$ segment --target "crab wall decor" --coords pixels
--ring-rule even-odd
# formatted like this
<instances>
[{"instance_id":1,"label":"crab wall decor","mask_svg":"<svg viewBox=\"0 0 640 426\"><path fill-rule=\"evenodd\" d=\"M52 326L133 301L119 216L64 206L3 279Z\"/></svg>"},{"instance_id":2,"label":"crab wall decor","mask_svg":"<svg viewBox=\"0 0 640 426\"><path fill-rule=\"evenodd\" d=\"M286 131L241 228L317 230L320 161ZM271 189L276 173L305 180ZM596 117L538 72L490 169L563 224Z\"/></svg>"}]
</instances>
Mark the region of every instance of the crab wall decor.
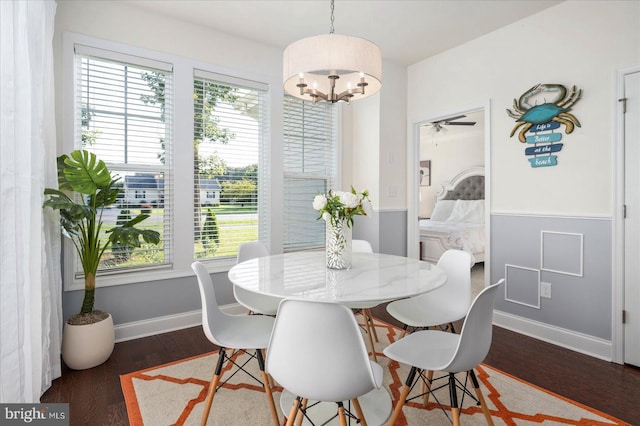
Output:
<instances>
[{"instance_id":1,"label":"crab wall decor","mask_svg":"<svg viewBox=\"0 0 640 426\"><path fill-rule=\"evenodd\" d=\"M512 138L519 128L518 140L523 143L530 143L535 145L525 149L525 155L534 157L529 158L532 167L557 166L557 156L550 154L562 150L563 143L555 143L562 139L562 134L553 132L564 124L566 134L572 133L576 126L581 127L579 120L569 112L574 104L581 98L582 90L577 89L575 85L568 91L566 87L560 84L537 84L521 95L518 100L514 99L513 110L507 109L507 114L516 120L516 124L512 130L510 136Z\"/></svg>"}]
</instances>

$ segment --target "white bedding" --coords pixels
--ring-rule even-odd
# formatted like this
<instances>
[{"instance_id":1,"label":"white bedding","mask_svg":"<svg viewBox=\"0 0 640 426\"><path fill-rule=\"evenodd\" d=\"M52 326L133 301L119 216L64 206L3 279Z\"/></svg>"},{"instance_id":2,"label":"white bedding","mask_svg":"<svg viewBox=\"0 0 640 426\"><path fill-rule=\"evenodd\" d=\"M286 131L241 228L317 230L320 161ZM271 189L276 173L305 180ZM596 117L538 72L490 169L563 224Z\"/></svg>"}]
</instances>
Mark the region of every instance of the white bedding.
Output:
<instances>
[{"instance_id":1,"label":"white bedding","mask_svg":"<svg viewBox=\"0 0 640 426\"><path fill-rule=\"evenodd\" d=\"M434 233L441 234L440 239L450 248L457 248L475 254L484 252L485 242L485 233L484 224L460 222L425 220L419 220L421 235Z\"/></svg>"}]
</instances>

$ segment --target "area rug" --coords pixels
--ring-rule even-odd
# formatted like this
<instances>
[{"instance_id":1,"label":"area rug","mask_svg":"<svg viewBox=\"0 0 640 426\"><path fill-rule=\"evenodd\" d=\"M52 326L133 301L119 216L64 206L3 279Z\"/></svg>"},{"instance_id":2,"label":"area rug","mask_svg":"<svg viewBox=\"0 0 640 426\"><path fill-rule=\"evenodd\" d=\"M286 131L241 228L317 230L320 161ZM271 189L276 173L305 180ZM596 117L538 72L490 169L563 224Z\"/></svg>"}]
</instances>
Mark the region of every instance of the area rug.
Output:
<instances>
[{"instance_id":1,"label":"area rug","mask_svg":"<svg viewBox=\"0 0 640 426\"><path fill-rule=\"evenodd\" d=\"M131 426L190 425L200 425L204 402L217 356L217 351L120 376L121 383ZM477 375L495 425L626 425L628 424L604 413L567 399L483 364L477 368ZM263 387L241 371L232 377L216 394L209 417L208 425L232 426L237 425L272 425L272 419ZM395 425L450 425L448 391L446 386L435 394L445 411L431 398L425 408L420 398L405 404L402 415ZM376 319L376 328L379 340L376 344L377 357L385 372L384 386L391 396L394 407L408 372L408 367L389 360L381 353L385 346L399 338L400 330ZM479 406L469 396L462 400L461 425L486 425L486 421ZM278 407L282 388L275 385L274 398ZM234 355L236 362L241 363L248 359L247 355L239 353ZM247 366L258 376L257 363L253 360ZM284 414L280 412L280 421L285 422ZM233 373L226 371L223 380ZM331 424L339 424L334 420Z\"/></svg>"}]
</instances>

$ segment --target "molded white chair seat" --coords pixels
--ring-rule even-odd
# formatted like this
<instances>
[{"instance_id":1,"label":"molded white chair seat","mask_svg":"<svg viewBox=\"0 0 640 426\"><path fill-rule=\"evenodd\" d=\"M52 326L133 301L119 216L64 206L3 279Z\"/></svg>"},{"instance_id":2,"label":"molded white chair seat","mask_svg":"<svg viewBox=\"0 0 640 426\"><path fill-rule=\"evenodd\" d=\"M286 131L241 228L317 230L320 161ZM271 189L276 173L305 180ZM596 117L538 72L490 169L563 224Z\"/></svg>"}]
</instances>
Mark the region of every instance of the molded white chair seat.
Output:
<instances>
[{"instance_id":1,"label":"molded white chair seat","mask_svg":"<svg viewBox=\"0 0 640 426\"><path fill-rule=\"evenodd\" d=\"M432 371L441 371L449 373L449 387L453 420L455 426L460 425L455 373L466 372L470 378L488 424L493 425L492 420L473 369L484 360L490 348L492 337L492 326L494 303L498 288L505 280L501 279L498 283L486 288L476 297L467 314L460 335L438 330L425 330L412 333L385 348L384 353L388 358L412 366L389 424L393 425L401 413L403 405L416 380L422 380L426 390L424 404L426 405L431 388ZM424 371L428 372L425 378Z\"/></svg>"},{"instance_id":2,"label":"molded white chair seat","mask_svg":"<svg viewBox=\"0 0 640 426\"><path fill-rule=\"evenodd\" d=\"M215 326L222 328L215 335L215 344L221 347L229 348L256 349L264 349L268 347L271 332L273 328L274 321L272 317L264 316L249 316L227 315L232 321L224 321L224 325L219 324Z\"/></svg>"},{"instance_id":3,"label":"molded white chair seat","mask_svg":"<svg viewBox=\"0 0 640 426\"><path fill-rule=\"evenodd\" d=\"M295 395L287 420L287 425L293 424L299 410L306 411L306 400L332 402L338 403L338 415L344 422L344 402L351 400L358 418L364 422L364 416L357 398L382 387L383 371L381 366L369 359L366 348L353 313L347 306L336 303L285 299L281 302L267 353L266 370L287 391ZM390 410L390 396L385 392L388 401ZM384 419L388 418L388 411Z\"/></svg>"},{"instance_id":4,"label":"molded white chair seat","mask_svg":"<svg viewBox=\"0 0 640 426\"><path fill-rule=\"evenodd\" d=\"M393 317L404 324L405 331L408 327L418 328L449 324L453 330L453 323L465 317L471 303L471 273L470 269L473 261L472 255L467 252L459 250L447 250L440 258L437 265L447 273L447 282L441 287L433 291L409 298L395 301L388 304L386 308L388 313Z\"/></svg>"},{"instance_id":5,"label":"molded white chair seat","mask_svg":"<svg viewBox=\"0 0 640 426\"><path fill-rule=\"evenodd\" d=\"M233 291L236 301L253 313L261 314L271 316L275 316L277 312L278 306L282 299L274 296L259 294L249 291L241 287L234 285ZM237 263L260 257L269 256L270 254L267 248L259 241L252 241L241 244L238 249L237 259Z\"/></svg>"},{"instance_id":6,"label":"molded white chair seat","mask_svg":"<svg viewBox=\"0 0 640 426\"><path fill-rule=\"evenodd\" d=\"M265 315L268 316L275 316L277 312L278 306L281 299L273 296L258 294L247 290L241 287L234 285L233 288L234 297L236 301L252 313Z\"/></svg>"},{"instance_id":7,"label":"molded white chair seat","mask_svg":"<svg viewBox=\"0 0 640 426\"><path fill-rule=\"evenodd\" d=\"M274 318L265 316L239 316L227 315L221 311L216 300L214 284L205 266L199 262L193 262L192 268L196 274L198 281L202 305L202 325L205 335L211 342L220 347L218 358L208 392L202 419L201 425L206 425L217 388L222 376L224 363L228 360L232 362L226 352L230 349L243 351L250 350L255 350L255 355L251 355L258 361L263 386L265 390L275 425L279 425L278 415L268 378L264 370L263 350L267 348L274 323Z\"/></svg>"},{"instance_id":8,"label":"molded white chair seat","mask_svg":"<svg viewBox=\"0 0 640 426\"><path fill-rule=\"evenodd\" d=\"M464 317L466 311L461 314L459 310L446 303L438 298L433 298L417 296L392 302L387 305L387 312L399 321L408 326L415 328L432 326L451 323L459 320ZM426 297L429 293L424 294Z\"/></svg>"}]
</instances>

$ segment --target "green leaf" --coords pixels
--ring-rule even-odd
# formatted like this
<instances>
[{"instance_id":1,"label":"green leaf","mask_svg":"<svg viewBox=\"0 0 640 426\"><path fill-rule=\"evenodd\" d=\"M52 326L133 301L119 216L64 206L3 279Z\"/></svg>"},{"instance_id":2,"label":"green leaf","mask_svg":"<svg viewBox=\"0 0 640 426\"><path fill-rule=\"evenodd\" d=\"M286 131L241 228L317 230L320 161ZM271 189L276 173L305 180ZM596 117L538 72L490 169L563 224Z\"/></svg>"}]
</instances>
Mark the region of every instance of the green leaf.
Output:
<instances>
[{"instance_id":1,"label":"green leaf","mask_svg":"<svg viewBox=\"0 0 640 426\"><path fill-rule=\"evenodd\" d=\"M58 182L58 186L60 190L72 191L73 190L66 178L64 172L65 166L65 162L68 157L66 154L64 154L57 157L57 168Z\"/></svg>"},{"instance_id":2,"label":"green leaf","mask_svg":"<svg viewBox=\"0 0 640 426\"><path fill-rule=\"evenodd\" d=\"M105 164L102 160L97 160L96 155L84 150L75 150L64 161L65 167L63 171L66 180L73 190L83 194L92 195L96 193L99 189L108 188L111 182L111 176L109 171Z\"/></svg>"},{"instance_id":3,"label":"green leaf","mask_svg":"<svg viewBox=\"0 0 640 426\"><path fill-rule=\"evenodd\" d=\"M136 218L131 219L123 224L122 226L125 227L132 227L136 225L151 216L147 214L140 214L135 217Z\"/></svg>"},{"instance_id":4,"label":"green leaf","mask_svg":"<svg viewBox=\"0 0 640 426\"><path fill-rule=\"evenodd\" d=\"M140 247L140 238L143 238L145 242L156 244L160 241L160 235L157 231L149 230L143 230L133 227L150 216L146 214L141 214L121 225L107 231L110 235L108 240L112 243L118 243L125 244L136 247Z\"/></svg>"},{"instance_id":5,"label":"green leaf","mask_svg":"<svg viewBox=\"0 0 640 426\"><path fill-rule=\"evenodd\" d=\"M43 203L43 207L49 207L55 210L60 210L61 215L67 220L73 222L77 226L82 220L90 218L94 214L94 210L89 206L75 202L63 192L55 189L47 188L44 193L50 197Z\"/></svg>"},{"instance_id":6,"label":"green leaf","mask_svg":"<svg viewBox=\"0 0 640 426\"><path fill-rule=\"evenodd\" d=\"M109 184L105 187L98 190L98 191L95 195L95 206L98 208L111 205L115 203L120 192L120 188L113 186L120 180L119 176L118 178L111 180ZM94 199L91 199L89 204L93 204Z\"/></svg>"}]
</instances>

